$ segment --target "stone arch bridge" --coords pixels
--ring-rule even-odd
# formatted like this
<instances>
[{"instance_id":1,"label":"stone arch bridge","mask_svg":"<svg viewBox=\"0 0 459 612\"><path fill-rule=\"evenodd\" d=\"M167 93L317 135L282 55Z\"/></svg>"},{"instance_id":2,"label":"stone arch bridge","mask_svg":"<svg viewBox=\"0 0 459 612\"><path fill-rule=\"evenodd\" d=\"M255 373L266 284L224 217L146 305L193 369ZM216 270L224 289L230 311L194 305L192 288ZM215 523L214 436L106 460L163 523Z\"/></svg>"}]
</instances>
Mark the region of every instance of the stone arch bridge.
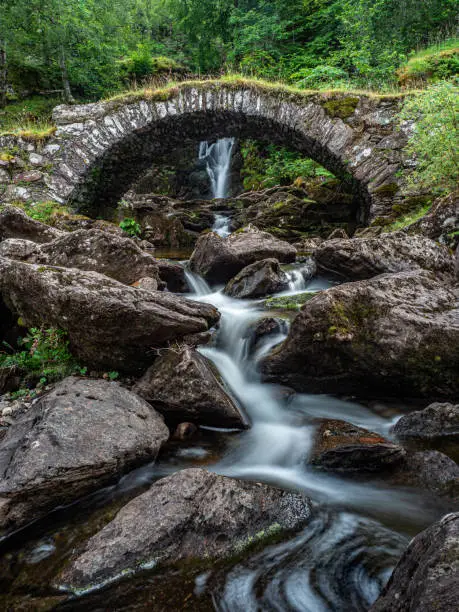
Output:
<instances>
[{"instance_id":1,"label":"stone arch bridge","mask_svg":"<svg viewBox=\"0 0 459 612\"><path fill-rule=\"evenodd\" d=\"M25 163L17 172L0 168L0 197L9 202L19 199L52 200L70 203L78 210L93 215L100 208L114 207L136 178L166 152L187 142L227 136L249 137L284 145L301 152L317 161L336 175L352 183L360 202L359 219L364 224L389 213L393 204L402 199L404 176L413 162L402 155L407 136L406 130L399 130L397 116L401 102L401 97L341 93L297 92L278 86L264 86L254 82L205 81L197 83L185 83L160 91L132 93L107 101L83 105L55 107L53 116L56 126L56 132L43 143L35 143L13 136L0 138L0 148L20 147Z\"/></svg>"}]
</instances>

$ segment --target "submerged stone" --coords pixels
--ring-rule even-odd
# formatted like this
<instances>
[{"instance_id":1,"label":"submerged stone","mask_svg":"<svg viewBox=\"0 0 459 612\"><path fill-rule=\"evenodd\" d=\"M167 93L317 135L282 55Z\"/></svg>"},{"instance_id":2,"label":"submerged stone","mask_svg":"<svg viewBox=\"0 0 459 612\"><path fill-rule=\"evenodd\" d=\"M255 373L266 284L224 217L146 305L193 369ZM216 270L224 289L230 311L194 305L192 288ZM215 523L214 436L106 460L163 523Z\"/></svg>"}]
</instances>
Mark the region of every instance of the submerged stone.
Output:
<instances>
[{"instance_id":1,"label":"submerged stone","mask_svg":"<svg viewBox=\"0 0 459 612\"><path fill-rule=\"evenodd\" d=\"M250 544L268 538L276 533L297 530L308 522L311 512L310 500L300 494L286 491L259 483L252 483L220 476L202 469L187 469L158 481L145 493L137 497L121 509L113 521L88 541L83 550L61 574L58 581L60 586L77 593L107 583L145 567L170 566L180 561L221 559L240 552Z\"/></svg>"}]
</instances>

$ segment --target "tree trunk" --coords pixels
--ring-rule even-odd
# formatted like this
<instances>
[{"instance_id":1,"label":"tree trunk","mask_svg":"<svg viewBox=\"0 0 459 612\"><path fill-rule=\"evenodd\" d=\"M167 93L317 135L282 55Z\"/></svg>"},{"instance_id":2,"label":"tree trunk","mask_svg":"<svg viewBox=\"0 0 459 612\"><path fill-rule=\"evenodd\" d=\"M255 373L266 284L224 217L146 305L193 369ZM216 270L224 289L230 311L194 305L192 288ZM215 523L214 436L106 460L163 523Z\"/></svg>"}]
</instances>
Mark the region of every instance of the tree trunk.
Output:
<instances>
[{"instance_id":1,"label":"tree trunk","mask_svg":"<svg viewBox=\"0 0 459 612\"><path fill-rule=\"evenodd\" d=\"M63 90L64 100L67 104L71 104L75 103L75 99L73 97L71 90L69 81L65 56L65 52L63 46L61 46L60 53L59 63L60 63L61 76L63 85Z\"/></svg>"},{"instance_id":2,"label":"tree trunk","mask_svg":"<svg viewBox=\"0 0 459 612\"><path fill-rule=\"evenodd\" d=\"M6 45L6 41L0 38L0 108L4 108L6 106L7 86L7 66Z\"/></svg>"}]
</instances>

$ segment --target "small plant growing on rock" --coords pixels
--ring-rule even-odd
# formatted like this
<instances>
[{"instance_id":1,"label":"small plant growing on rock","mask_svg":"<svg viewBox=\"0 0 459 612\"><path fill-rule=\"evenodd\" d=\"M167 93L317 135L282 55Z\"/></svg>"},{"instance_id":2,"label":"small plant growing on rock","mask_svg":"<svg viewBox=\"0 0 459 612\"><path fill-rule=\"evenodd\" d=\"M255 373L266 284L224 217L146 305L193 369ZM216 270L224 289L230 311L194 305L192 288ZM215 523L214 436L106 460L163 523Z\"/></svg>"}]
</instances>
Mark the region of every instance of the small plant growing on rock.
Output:
<instances>
[{"instance_id":1,"label":"small plant growing on rock","mask_svg":"<svg viewBox=\"0 0 459 612\"><path fill-rule=\"evenodd\" d=\"M85 373L85 369L79 366L69 349L69 342L65 331L53 328L46 329L42 328L30 328L26 336L18 340L18 350L3 342L3 350L0 354L0 368L8 368L15 367L19 370L21 377L21 390L23 386L32 386L43 387L47 384L55 382L69 375Z\"/></svg>"},{"instance_id":2,"label":"small plant growing on rock","mask_svg":"<svg viewBox=\"0 0 459 612\"><path fill-rule=\"evenodd\" d=\"M132 237L139 237L141 233L141 227L135 219L131 218L125 218L120 222L119 227L127 234Z\"/></svg>"}]
</instances>

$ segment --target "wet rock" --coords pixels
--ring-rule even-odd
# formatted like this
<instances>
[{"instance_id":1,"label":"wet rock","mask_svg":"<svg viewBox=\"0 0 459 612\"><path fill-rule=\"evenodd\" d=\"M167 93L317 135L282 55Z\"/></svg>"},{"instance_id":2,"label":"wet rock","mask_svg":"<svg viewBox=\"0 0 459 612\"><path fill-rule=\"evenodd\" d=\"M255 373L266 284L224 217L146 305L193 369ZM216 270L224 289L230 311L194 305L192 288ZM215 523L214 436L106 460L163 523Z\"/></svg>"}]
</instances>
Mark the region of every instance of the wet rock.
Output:
<instances>
[{"instance_id":1,"label":"wet rock","mask_svg":"<svg viewBox=\"0 0 459 612\"><path fill-rule=\"evenodd\" d=\"M0 213L0 241L9 238L16 238L28 240L39 243L47 243L63 235L63 232L48 226L27 216L23 210L12 206L7 206Z\"/></svg>"},{"instance_id":2,"label":"wet rock","mask_svg":"<svg viewBox=\"0 0 459 612\"><path fill-rule=\"evenodd\" d=\"M164 352L147 371L134 387L133 391L148 401L159 411L165 415L167 422L177 423L188 421L202 425L242 428L247 427L247 421L240 412L232 399L228 396L218 379L212 364L195 350L187 347L180 349L172 349Z\"/></svg>"},{"instance_id":3,"label":"wet rock","mask_svg":"<svg viewBox=\"0 0 459 612\"><path fill-rule=\"evenodd\" d=\"M418 235L408 236L402 232L388 233L375 238L358 238L343 240L330 240L323 243L317 248L314 254L319 269L323 272L333 273L350 280L368 279L383 273L394 273L408 270L425 269L439 274L452 275L454 267L453 260L448 249L427 238Z\"/></svg>"},{"instance_id":4,"label":"wet rock","mask_svg":"<svg viewBox=\"0 0 459 612\"><path fill-rule=\"evenodd\" d=\"M300 241L293 244L299 253L314 253L317 248L324 242L324 239L319 237L313 237L309 238L304 238Z\"/></svg>"},{"instance_id":5,"label":"wet rock","mask_svg":"<svg viewBox=\"0 0 459 612\"><path fill-rule=\"evenodd\" d=\"M278 239L267 232L261 231L252 225L230 235L226 240L231 249L244 264L245 266L265 258L274 258L278 260L282 263L290 263L295 261L296 255L296 250L293 246L286 242Z\"/></svg>"},{"instance_id":6,"label":"wet rock","mask_svg":"<svg viewBox=\"0 0 459 612\"><path fill-rule=\"evenodd\" d=\"M296 249L291 245L253 227L252 225L245 229L232 234L226 240L212 232L201 236L190 259L190 269L199 274L212 283L227 282L245 267L253 263L269 258L274 258L283 263L289 263L295 261Z\"/></svg>"},{"instance_id":7,"label":"wet rock","mask_svg":"<svg viewBox=\"0 0 459 612\"><path fill-rule=\"evenodd\" d=\"M402 416L393 428L394 435L401 439L406 439L429 440L441 438L455 438L459 439L459 404L454 405L447 403L433 403L423 410L413 412L407 415Z\"/></svg>"},{"instance_id":8,"label":"wet rock","mask_svg":"<svg viewBox=\"0 0 459 612\"><path fill-rule=\"evenodd\" d=\"M310 502L300 494L285 491L262 484L236 480L218 475L202 469L187 469L156 482L150 489L127 504L105 528L89 540L83 551L60 576L59 583L69 590L83 589L141 569L142 564L168 566L181 561L221 559L243 549L251 541L262 540L275 532L298 529L306 523L310 516Z\"/></svg>"},{"instance_id":9,"label":"wet rock","mask_svg":"<svg viewBox=\"0 0 459 612\"><path fill-rule=\"evenodd\" d=\"M399 465L397 471L392 475L391 480L392 484L399 486L407 486L431 492L437 496L441 496L459 502L459 467L452 459L440 452L435 450L407 453L404 461Z\"/></svg>"},{"instance_id":10,"label":"wet rock","mask_svg":"<svg viewBox=\"0 0 459 612\"><path fill-rule=\"evenodd\" d=\"M375 603L371 608L369 612L426 612L431 611L456 612L459 599L459 513L449 514L414 538L403 555L395 569L388 583Z\"/></svg>"},{"instance_id":11,"label":"wet rock","mask_svg":"<svg viewBox=\"0 0 459 612\"><path fill-rule=\"evenodd\" d=\"M369 226L371 227L357 228L354 234L354 238L372 238L380 236L384 231L384 226Z\"/></svg>"},{"instance_id":12,"label":"wet rock","mask_svg":"<svg viewBox=\"0 0 459 612\"><path fill-rule=\"evenodd\" d=\"M166 260L158 259L157 262L160 279L165 282L168 290L175 293L186 293L190 290L187 283L184 269L181 265L172 263Z\"/></svg>"},{"instance_id":13,"label":"wet rock","mask_svg":"<svg viewBox=\"0 0 459 612\"><path fill-rule=\"evenodd\" d=\"M421 234L441 243L453 248L458 244L459 239L457 235L457 230L459 230L459 192L457 191L435 201L427 214L417 221L408 226L404 231L410 234Z\"/></svg>"},{"instance_id":14,"label":"wet rock","mask_svg":"<svg viewBox=\"0 0 459 612\"><path fill-rule=\"evenodd\" d=\"M168 438L169 432L162 419L145 401L117 384L99 380L89 380L70 377L60 383L31 407L25 415L11 426L0 443L0 530L9 530L36 519L57 506L69 503L109 482L123 471L145 461L154 460L161 446Z\"/></svg>"},{"instance_id":15,"label":"wet rock","mask_svg":"<svg viewBox=\"0 0 459 612\"><path fill-rule=\"evenodd\" d=\"M224 293L232 298L246 299L262 297L287 289L289 284L288 276L282 270L279 263L276 259L265 259L254 263L244 268L232 279L225 286Z\"/></svg>"},{"instance_id":16,"label":"wet rock","mask_svg":"<svg viewBox=\"0 0 459 612\"><path fill-rule=\"evenodd\" d=\"M337 228L331 232L327 239L327 240L340 239L349 239L349 237L344 229L340 228Z\"/></svg>"},{"instance_id":17,"label":"wet rock","mask_svg":"<svg viewBox=\"0 0 459 612\"><path fill-rule=\"evenodd\" d=\"M237 198L230 200L236 212L233 221L235 229L251 223L260 229L273 233L276 237L290 241L299 240L304 233L327 236L334 227L348 224L355 218L356 204L352 195L334 187L329 189L325 184L305 188L293 186L275 187L256 192L243 193Z\"/></svg>"},{"instance_id":18,"label":"wet rock","mask_svg":"<svg viewBox=\"0 0 459 612\"><path fill-rule=\"evenodd\" d=\"M158 290L158 283L157 279L149 277L144 277L146 278L142 278L135 282L132 286L145 290L150 291L154 291Z\"/></svg>"},{"instance_id":19,"label":"wet rock","mask_svg":"<svg viewBox=\"0 0 459 612\"><path fill-rule=\"evenodd\" d=\"M325 420L319 426L316 432L314 446L309 460L313 465L323 469L341 471L367 471L372 472L391 469L403 459L405 452L401 447L375 433L340 420Z\"/></svg>"},{"instance_id":20,"label":"wet rock","mask_svg":"<svg viewBox=\"0 0 459 612\"><path fill-rule=\"evenodd\" d=\"M189 264L190 270L201 275L208 281L212 283L216 283L227 282L245 266L240 261L236 254L232 252L228 244L227 240L212 232L201 236L198 240L194 251L190 259Z\"/></svg>"},{"instance_id":21,"label":"wet rock","mask_svg":"<svg viewBox=\"0 0 459 612\"><path fill-rule=\"evenodd\" d=\"M48 325L68 331L72 351L79 360L80 364L98 370L116 370L124 372L137 372L151 363L155 349L182 338L186 335L206 331L218 321L219 313L214 307L187 300L169 293L148 291L126 286L112 279L97 273L57 267L41 266L0 258L0 289L6 306L14 313L22 318L28 327Z\"/></svg>"},{"instance_id":22,"label":"wet rock","mask_svg":"<svg viewBox=\"0 0 459 612\"><path fill-rule=\"evenodd\" d=\"M158 281L158 268L154 257L144 252L129 238L94 229L70 232L51 242L41 245L36 245L34 251L28 250L28 245L25 246L26 256L16 258L32 263L55 266L60 266L98 272L126 284L131 284L143 277L149 277ZM2 255L7 256L3 250Z\"/></svg>"},{"instance_id":23,"label":"wet rock","mask_svg":"<svg viewBox=\"0 0 459 612\"><path fill-rule=\"evenodd\" d=\"M19 367L15 365L11 366L6 366L0 367L0 395L18 389L21 379L21 373Z\"/></svg>"},{"instance_id":24,"label":"wet rock","mask_svg":"<svg viewBox=\"0 0 459 612\"><path fill-rule=\"evenodd\" d=\"M180 423L176 428L173 435L173 439L183 441L189 440L195 437L198 433L198 429L195 424L191 423Z\"/></svg>"},{"instance_id":25,"label":"wet rock","mask_svg":"<svg viewBox=\"0 0 459 612\"><path fill-rule=\"evenodd\" d=\"M286 341L263 360L262 369L268 380L291 386L298 391L352 393L361 396L422 397L447 400L456 396L459 390L457 367L459 360L459 310L455 292L438 281L433 274L423 271L381 275L370 280L348 283L321 292L305 303L300 312L293 321Z\"/></svg>"},{"instance_id":26,"label":"wet rock","mask_svg":"<svg viewBox=\"0 0 459 612\"><path fill-rule=\"evenodd\" d=\"M243 337L248 339L247 346L247 351L249 356L254 355L264 342L266 338L287 333L288 331L288 322L283 319L275 317L264 317L256 321L248 327Z\"/></svg>"}]
</instances>

